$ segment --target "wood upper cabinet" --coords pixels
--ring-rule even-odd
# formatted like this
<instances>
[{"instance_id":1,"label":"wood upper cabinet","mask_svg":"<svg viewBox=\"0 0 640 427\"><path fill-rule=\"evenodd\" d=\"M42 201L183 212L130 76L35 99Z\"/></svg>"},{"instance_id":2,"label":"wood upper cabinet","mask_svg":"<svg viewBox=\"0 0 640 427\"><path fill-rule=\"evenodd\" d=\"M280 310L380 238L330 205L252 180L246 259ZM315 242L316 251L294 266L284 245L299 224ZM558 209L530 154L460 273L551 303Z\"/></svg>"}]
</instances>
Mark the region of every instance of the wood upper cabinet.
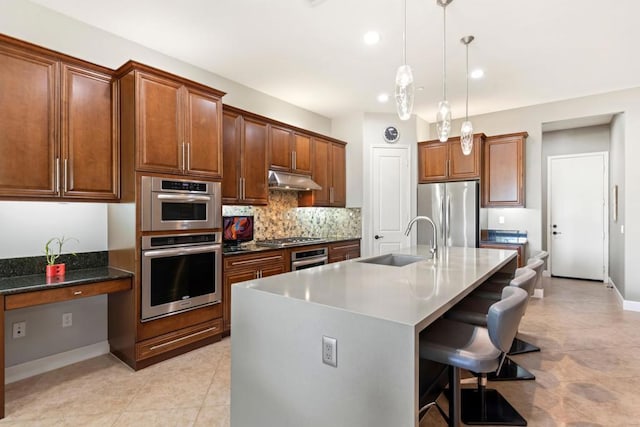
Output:
<instances>
[{"instance_id":1,"label":"wood upper cabinet","mask_svg":"<svg viewBox=\"0 0 640 427\"><path fill-rule=\"evenodd\" d=\"M56 198L60 197L105 200L116 200L119 195L119 149L116 93L111 70L90 64L3 36L0 36L0 147L0 196L19 198Z\"/></svg>"},{"instance_id":2,"label":"wood upper cabinet","mask_svg":"<svg viewBox=\"0 0 640 427\"><path fill-rule=\"evenodd\" d=\"M222 105L220 99L223 93L143 65L129 61L118 72L125 80L127 75L134 75L134 83L131 90L121 90L122 103L133 102L135 134L136 170L143 171L176 174L183 174L216 179L222 178Z\"/></svg>"},{"instance_id":3,"label":"wood upper cabinet","mask_svg":"<svg viewBox=\"0 0 640 427\"><path fill-rule=\"evenodd\" d=\"M312 176L313 180L321 186L322 190L299 192L299 206L317 206L344 207L346 204L346 144L341 142L333 141L315 137L312 142L313 150L313 172Z\"/></svg>"},{"instance_id":4,"label":"wood upper cabinet","mask_svg":"<svg viewBox=\"0 0 640 427\"><path fill-rule=\"evenodd\" d=\"M225 107L223 114L223 167L225 171L224 178L222 182L222 201L226 204L239 204L266 205L268 201L268 183L267 179L268 173L267 155L268 147L268 125L260 120L229 107Z\"/></svg>"},{"instance_id":5,"label":"wood upper cabinet","mask_svg":"<svg viewBox=\"0 0 640 427\"><path fill-rule=\"evenodd\" d=\"M526 132L517 133L488 137L484 146L482 184L482 207L525 207L525 141L528 135Z\"/></svg>"},{"instance_id":6,"label":"wood upper cabinet","mask_svg":"<svg viewBox=\"0 0 640 427\"><path fill-rule=\"evenodd\" d=\"M419 183L439 182L461 180L476 179L480 178L481 172L482 147L486 136L483 134L475 134L473 150L470 155L466 156L462 153L459 136L450 138L444 143L438 140L418 142L419 174Z\"/></svg>"},{"instance_id":7,"label":"wood upper cabinet","mask_svg":"<svg viewBox=\"0 0 640 427\"><path fill-rule=\"evenodd\" d=\"M119 147L117 133L117 93L111 75L88 70L71 65L62 64L62 125L61 129L62 167L62 195L69 198L116 199L119 193Z\"/></svg>"},{"instance_id":8,"label":"wood upper cabinet","mask_svg":"<svg viewBox=\"0 0 640 427\"><path fill-rule=\"evenodd\" d=\"M311 137L279 125L270 124L270 168L276 170L311 175Z\"/></svg>"}]
</instances>

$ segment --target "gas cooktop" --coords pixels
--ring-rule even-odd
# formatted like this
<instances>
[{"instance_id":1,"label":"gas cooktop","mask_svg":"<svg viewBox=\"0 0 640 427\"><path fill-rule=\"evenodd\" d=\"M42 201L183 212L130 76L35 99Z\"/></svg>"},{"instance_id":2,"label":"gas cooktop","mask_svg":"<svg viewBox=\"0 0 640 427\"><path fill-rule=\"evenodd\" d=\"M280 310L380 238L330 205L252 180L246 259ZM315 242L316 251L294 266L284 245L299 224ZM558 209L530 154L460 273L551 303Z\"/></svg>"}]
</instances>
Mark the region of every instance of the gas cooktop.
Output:
<instances>
[{"instance_id":1,"label":"gas cooktop","mask_svg":"<svg viewBox=\"0 0 640 427\"><path fill-rule=\"evenodd\" d=\"M293 246L313 244L318 243L322 243L327 240L322 238L306 237L288 237L284 238L261 240L257 240L255 243L256 245L261 246L277 248L281 248Z\"/></svg>"}]
</instances>

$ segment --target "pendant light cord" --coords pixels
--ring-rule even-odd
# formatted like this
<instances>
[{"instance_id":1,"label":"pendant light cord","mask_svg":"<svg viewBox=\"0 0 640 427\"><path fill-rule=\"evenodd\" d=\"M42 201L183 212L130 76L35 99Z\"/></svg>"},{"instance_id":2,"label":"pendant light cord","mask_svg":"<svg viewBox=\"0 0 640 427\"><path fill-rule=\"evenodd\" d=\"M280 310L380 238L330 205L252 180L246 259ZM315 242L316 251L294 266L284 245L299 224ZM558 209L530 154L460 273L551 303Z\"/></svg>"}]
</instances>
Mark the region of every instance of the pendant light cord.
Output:
<instances>
[{"instance_id":1,"label":"pendant light cord","mask_svg":"<svg viewBox=\"0 0 640 427\"><path fill-rule=\"evenodd\" d=\"M407 21L407 0L404 0L404 20L403 41L403 65L407 65L406 56L406 41Z\"/></svg>"},{"instance_id":2,"label":"pendant light cord","mask_svg":"<svg viewBox=\"0 0 640 427\"><path fill-rule=\"evenodd\" d=\"M444 5L443 8L443 100L446 101L446 45L446 5Z\"/></svg>"},{"instance_id":3,"label":"pendant light cord","mask_svg":"<svg viewBox=\"0 0 640 427\"><path fill-rule=\"evenodd\" d=\"M468 62L469 54L468 50L469 48L469 43L466 43L466 98L465 117L465 121L468 121L468 112L469 90L469 65L468 67L469 60Z\"/></svg>"}]
</instances>

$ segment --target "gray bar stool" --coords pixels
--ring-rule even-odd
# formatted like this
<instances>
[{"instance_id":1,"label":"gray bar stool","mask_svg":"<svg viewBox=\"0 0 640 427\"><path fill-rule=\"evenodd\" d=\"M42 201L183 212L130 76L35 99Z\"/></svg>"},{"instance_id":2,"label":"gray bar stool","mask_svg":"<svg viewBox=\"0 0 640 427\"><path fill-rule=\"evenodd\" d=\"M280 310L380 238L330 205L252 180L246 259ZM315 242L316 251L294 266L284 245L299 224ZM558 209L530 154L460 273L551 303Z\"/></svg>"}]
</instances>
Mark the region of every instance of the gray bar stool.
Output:
<instances>
[{"instance_id":1,"label":"gray bar stool","mask_svg":"<svg viewBox=\"0 0 640 427\"><path fill-rule=\"evenodd\" d=\"M518 328L519 323L524 313L528 297L527 291L510 286L504 289L501 300L492 304L487 315L487 328L440 318L420 334L420 357L426 359L449 365L450 373L449 426L460 426L460 418L465 424L480 425L511 425L526 426L527 422L498 391L486 389L486 373L499 371ZM460 389L460 368L479 374L477 389Z\"/></svg>"},{"instance_id":2,"label":"gray bar stool","mask_svg":"<svg viewBox=\"0 0 640 427\"><path fill-rule=\"evenodd\" d=\"M535 283L530 292L532 296L536 288L541 288L542 280L542 273L544 266L544 260L536 257L533 257L528 260L526 267L535 271L536 275ZM517 336L508 355L515 355L533 352L540 351L539 347L520 339Z\"/></svg>"},{"instance_id":3,"label":"gray bar stool","mask_svg":"<svg viewBox=\"0 0 640 427\"><path fill-rule=\"evenodd\" d=\"M468 323L479 326L486 326L488 313L490 306L495 302L494 300L480 297L471 294L445 313L445 317L452 320ZM511 359L507 357L499 374L488 374L489 380L535 380L535 376L529 371L521 366ZM535 271L525 267L517 270L515 276L510 283L510 287L516 287L524 290L530 297L537 276Z\"/></svg>"}]
</instances>

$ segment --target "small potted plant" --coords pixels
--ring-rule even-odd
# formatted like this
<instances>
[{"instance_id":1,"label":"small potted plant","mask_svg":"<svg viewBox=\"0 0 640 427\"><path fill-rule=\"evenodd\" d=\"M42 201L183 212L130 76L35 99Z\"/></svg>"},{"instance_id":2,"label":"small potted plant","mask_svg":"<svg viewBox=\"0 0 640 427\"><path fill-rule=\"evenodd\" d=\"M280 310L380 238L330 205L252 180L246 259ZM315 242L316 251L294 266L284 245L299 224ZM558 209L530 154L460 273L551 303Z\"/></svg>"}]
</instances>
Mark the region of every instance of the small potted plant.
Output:
<instances>
[{"instance_id":1,"label":"small potted plant","mask_svg":"<svg viewBox=\"0 0 640 427\"><path fill-rule=\"evenodd\" d=\"M63 263L56 264L56 260L60 257L64 243L72 240L79 241L74 238L67 238L63 237L54 237L48 240L45 245L45 250L44 250L47 263L46 270L46 277L63 276L65 273L65 264ZM71 254L75 256L75 253Z\"/></svg>"}]
</instances>

